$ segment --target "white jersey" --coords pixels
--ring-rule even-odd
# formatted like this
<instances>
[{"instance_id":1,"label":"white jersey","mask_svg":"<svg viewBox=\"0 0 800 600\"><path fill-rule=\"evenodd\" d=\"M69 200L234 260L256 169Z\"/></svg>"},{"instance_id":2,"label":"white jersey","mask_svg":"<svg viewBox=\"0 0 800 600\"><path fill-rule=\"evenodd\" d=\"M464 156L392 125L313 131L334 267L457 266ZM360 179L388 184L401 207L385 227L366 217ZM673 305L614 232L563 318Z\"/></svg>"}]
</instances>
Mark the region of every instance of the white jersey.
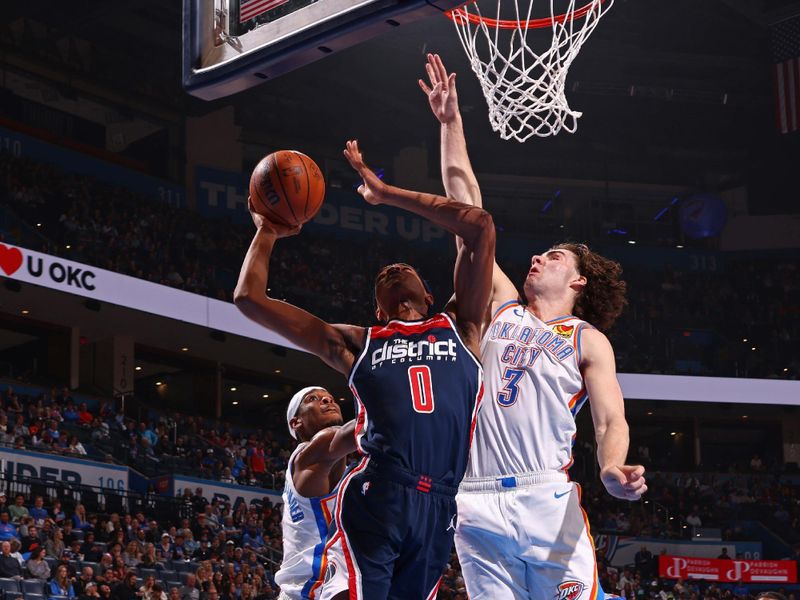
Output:
<instances>
[{"instance_id":1,"label":"white jersey","mask_svg":"<svg viewBox=\"0 0 800 600\"><path fill-rule=\"evenodd\" d=\"M566 471L572 463L572 447L576 431L575 416L588 397L580 370L581 350L580 342L582 330L593 327L576 317L568 316L544 322L516 300L505 304L498 309L481 342L481 357L484 370L485 394L478 420L465 478L492 478L550 471Z\"/></svg>"},{"instance_id":2,"label":"white jersey","mask_svg":"<svg viewBox=\"0 0 800 600\"><path fill-rule=\"evenodd\" d=\"M281 588L282 595L292 600L311 599L318 597L325 573L327 560L324 551L336 499L337 488L326 496L318 498L305 498L298 493L294 486L292 473L295 456L305 447L306 443L301 443L295 450L289 459L283 496L282 530L283 534L283 561L279 570L275 575L275 581Z\"/></svg>"}]
</instances>

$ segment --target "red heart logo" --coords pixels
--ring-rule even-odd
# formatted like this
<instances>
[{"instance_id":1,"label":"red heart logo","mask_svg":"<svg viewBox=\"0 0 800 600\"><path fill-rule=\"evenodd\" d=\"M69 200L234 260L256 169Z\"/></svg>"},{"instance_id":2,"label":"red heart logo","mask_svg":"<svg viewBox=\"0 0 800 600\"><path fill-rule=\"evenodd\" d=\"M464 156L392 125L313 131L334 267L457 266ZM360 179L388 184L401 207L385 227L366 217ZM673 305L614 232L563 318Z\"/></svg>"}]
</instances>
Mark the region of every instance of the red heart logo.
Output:
<instances>
[{"instance_id":1,"label":"red heart logo","mask_svg":"<svg viewBox=\"0 0 800 600\"><path fill-rule=\"evenodd\" d=\"M18 270L22 264L23 260L23 256L20 250L16 248L10 248L0 243L0 268L9 276Z\"/></svg>"}]
</instances>

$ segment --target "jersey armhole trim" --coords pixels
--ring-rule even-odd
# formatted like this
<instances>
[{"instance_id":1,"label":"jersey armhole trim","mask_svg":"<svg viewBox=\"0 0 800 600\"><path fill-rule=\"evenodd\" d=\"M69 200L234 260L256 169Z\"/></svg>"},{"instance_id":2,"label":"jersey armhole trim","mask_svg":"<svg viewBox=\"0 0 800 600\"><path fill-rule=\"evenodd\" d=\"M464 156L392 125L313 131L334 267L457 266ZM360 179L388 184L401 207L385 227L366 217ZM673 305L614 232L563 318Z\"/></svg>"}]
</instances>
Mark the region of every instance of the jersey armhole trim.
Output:
<instances>
[{"instance_id":1,"label":"jersey armhole trim","mask_svg":"<svg viewBox=\"0 0 800 600\"><path fill-rule=\"evenodd\" d=\"M348 387L353 387L353 377L359 365L368 351L373 327L366 327L365 329L363 347L361 352L353 363L348 378Z\"/></svg>"},{"instance_id":2,"label":"jersey armhole trim","mask_svg":"<svg viewBox=\"0 0 800 600\"><path fill-rule=\"evenodd\" d=\"M585 329L594 329L596 328L587 322L581 322L578 326L575 335L575 346L576 352L575 354L578 368L580 368L582 363L582 334Z\"/></svg>"},{"instance_id":3,"label":"jersey armhole trim","mask_svg":"<svg viewBox=\"0 0 800 600\"><path fill-rule=\"evenodd\" d=\"M518 299L515 300L511 300L506 302L499 306L492 316L490 322L494 321L500 314L502 312L512 305L521 305Z\"/></svg>"}]
</instances>

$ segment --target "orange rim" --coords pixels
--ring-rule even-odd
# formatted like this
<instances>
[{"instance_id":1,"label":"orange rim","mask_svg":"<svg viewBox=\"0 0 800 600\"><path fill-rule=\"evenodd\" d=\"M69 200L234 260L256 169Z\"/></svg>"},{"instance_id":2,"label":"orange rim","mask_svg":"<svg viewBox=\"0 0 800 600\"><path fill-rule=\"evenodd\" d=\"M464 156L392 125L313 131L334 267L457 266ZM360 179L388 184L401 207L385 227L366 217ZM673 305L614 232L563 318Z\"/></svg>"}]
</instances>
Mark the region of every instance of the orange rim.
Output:
<instances>
[{"instance_id":1,"label":"orange rim","mask_svg":"<svg viewBox=\"0 0 800 600\"><path fill-rule=\"evenodd\" d=\"M477 25L483 23L490 27L505 29L533 29L550 27L555 23L563 24L566 20L572 20L581 18L591 11L596 2L591 1L581 8L569 13L525 21L496 19L484 17L467 12L462 6L445 12L445 16L458 23L463 24L465 20ZM464 5L474 3L478 0L471 0ZM601 4L607 0L600 0Z\"/></svg>"}]
</instances>

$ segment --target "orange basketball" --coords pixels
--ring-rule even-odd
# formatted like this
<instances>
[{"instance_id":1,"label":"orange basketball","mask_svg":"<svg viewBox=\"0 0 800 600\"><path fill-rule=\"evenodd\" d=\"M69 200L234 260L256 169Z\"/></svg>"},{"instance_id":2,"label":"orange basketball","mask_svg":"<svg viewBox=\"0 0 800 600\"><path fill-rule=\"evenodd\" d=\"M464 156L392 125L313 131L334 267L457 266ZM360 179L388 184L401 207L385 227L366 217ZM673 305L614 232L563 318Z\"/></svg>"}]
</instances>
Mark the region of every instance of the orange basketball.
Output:
<instances>
[{"instance_id":1,"label":"orange basketball","mask_svg":"<svg viewBox=\"0 0 800 600\"><path fill-rule=\"evenodd\" d=\"M325 192L325 181L319 168L313 160L300 152L289 150L281 150L268 155L259 162L252 173L249 186L250 196L255 211L271 221L279 224L296 225L305 223L315 216L322 204Z\"/></svg>"}]
</instances>

